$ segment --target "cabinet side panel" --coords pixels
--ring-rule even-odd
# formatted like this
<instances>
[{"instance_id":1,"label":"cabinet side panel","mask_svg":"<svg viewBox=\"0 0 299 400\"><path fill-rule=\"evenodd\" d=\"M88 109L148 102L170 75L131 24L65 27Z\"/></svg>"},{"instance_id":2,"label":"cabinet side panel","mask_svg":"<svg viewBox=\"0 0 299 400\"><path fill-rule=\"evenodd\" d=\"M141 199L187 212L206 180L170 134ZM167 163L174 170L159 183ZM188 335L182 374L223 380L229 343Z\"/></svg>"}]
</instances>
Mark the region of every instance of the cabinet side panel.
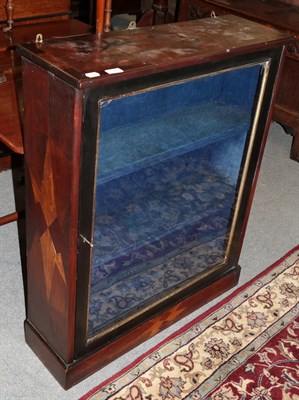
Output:
<instances>
[{"instance_id":1,"label":"cabinet side panel","mask_svg":"<svg viewBox=\"0 0 299 400\"><path fill-rule=\"evenodd\" d=\"M27 230L28 310L27 318L54 351L66 362L71 362L73 355L74 317L74 305L76 274L77 214L79 179L79 163L80 133L75 128L81 126L81 96L79 92L29 62L25 61L23 71L25 115L25 149Z\"/></svg>"}]
</instances>

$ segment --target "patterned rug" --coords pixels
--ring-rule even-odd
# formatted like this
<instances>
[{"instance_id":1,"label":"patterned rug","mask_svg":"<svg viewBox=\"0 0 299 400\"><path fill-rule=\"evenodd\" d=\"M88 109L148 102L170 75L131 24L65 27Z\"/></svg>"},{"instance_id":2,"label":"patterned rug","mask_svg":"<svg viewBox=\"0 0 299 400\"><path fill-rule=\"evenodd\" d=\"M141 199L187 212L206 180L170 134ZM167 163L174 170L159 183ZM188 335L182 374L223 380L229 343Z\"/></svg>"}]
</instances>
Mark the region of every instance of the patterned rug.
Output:
<instances>
[{"instance_id":1,"label":"patterned rug","mask_svg":"<svg viewBox=\"0 0 299 400\"><path fill-rule=\"evenodd\" d=\"M299 400L299 246L298 246L253 280L237 290L226 299L158 345L115 376L100 385L81 398L83 400L173 400L179 399L198 400Z\"/></svg>"}]
</instances>

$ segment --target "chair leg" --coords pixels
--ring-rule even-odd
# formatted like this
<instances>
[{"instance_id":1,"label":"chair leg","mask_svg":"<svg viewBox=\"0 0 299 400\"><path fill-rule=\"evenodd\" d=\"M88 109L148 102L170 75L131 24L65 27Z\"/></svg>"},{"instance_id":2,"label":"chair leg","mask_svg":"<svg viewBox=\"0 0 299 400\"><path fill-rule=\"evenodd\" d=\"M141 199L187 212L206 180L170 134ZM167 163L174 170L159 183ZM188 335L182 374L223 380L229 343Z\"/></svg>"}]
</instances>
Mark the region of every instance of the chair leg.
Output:
<instances>
[{"instance_id":1,"label":"chair leg","mask_svg":"<svg viewBox=\"0 0 299 400\"><path fill-rule=\"evenodd\" d=\"M14 213L9 214L2 217L0 217L0 226L2 226L4 225L18 220L19 216L19 214L18 212L14 212Z\"/></svg>"}]
</instances>

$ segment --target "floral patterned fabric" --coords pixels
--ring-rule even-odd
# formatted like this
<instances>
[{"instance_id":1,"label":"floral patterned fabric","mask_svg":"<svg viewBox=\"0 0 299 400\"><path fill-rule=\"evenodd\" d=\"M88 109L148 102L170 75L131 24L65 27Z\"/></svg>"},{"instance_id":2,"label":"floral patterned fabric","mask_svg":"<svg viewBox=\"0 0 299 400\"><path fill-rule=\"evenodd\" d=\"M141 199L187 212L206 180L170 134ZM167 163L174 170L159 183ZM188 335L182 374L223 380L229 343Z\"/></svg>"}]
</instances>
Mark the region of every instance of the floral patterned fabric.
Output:
<instances>
[{"instance_id":1,"label":"floral patterned fabric","mask_svg":"<svg viewBox=\"0 0 299 400\"><path fill-rule=\"evenodd\" d=\"M176 285L187 280L192 276L202 273L212 266L222 262L226 242L225 237L220 236L214 240L185 252L182 256L174 257L162 265L153 266L149 269L145 268L137 274L130 274L126 271L127 276L125 280L115 280L113 284L106 288L91 293L89 309L89 334L96 333L99 328L102 328L114 323L116 318L120 318L132 311L138 306L146 306L156 294L164 293L171 288ZM219 225L227 220L216 219L210 223Z\"/></svg>"},{"instance_id":2,"label":"floral patterned fabric","mask_svg":"<svg viewBox=\"0 0 299 400\"><path fill-rule=\"evenodd\" d=\"M202 273L217 264L223 262L236 198L236 190L226 178L214 171L208 163L200 161L200 149L181 155L105 183L100 191L101 200L95 218L94 240L89 309L88 329L90 337L105 328L117 319L122 318L160 296L164 296L174 287Z\"/></svg>"},{"instance_id":3,"label":"floral patterned fabric","mask_svg":"<svg viewBox=\"0 0 299 400\"><path fill-rule=\"evenodd\" d=\"M150 352L137 360L123 372L93 390L80 400L147 400L173 400L177 399L200 400L299 400L299 304L299 246L255 279L238 290L227 299L181 330L172 338L163 342Z\"/></svg>"},{"instance_id":4,"label":"floral patterned fabric","mask_svg":"<svg viewBox=\"0 0 299 400\"><path fill-rule=\"evenodd\" d=\"M225 234L235 200L236 192L236 186L225 177L213 169L214 165L203 159L204 155L213 153L217 145L205 146L204 153L201 148L191 151L132 172L121 177L109 181L97 188L98 198L97 211L95 217L91 279L92 293L101 289L96 285L101 282L102 286L111 285L111 278L123 270L144 269L145 263L153 260L156 265L156 260L163 257L167 260L176 253L184 251L186 246L190 248L196 245L205 243L221 235ZM229 140L233 147L235 142L241 135L245 141L246 131L234 136ZM213 226L214 217L222 217L224 222L221 227ZM219 142L218 146L223 147L223 143Z\"/></svg>"}]
</instances>

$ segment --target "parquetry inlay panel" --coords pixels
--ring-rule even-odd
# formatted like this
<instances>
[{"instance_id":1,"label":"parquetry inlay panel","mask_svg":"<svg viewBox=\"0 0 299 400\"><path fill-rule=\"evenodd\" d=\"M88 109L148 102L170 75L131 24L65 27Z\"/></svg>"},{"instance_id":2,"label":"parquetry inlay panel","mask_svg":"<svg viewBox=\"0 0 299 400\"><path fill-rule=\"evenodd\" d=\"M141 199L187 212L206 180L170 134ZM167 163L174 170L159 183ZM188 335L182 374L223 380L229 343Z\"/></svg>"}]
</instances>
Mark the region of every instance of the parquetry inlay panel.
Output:
<instances>
[{"instance_id":1,"label":"parquetry inlay panel","mask_svg":"<svg viewBox=\"0 0 299 400\"><path fill-rule=\"evenodd\" d=\"M40 185L30 170L30 176L33 189L34 200L37 207L40 207L45 221L44 231L40 237L40 244L43 263L42 267L48 302L58 311L64 313L64 303L59 301L59 296L51 296L52 288L57 282L57 272L66 289L67 283L61 253L56 249L62 246L55 242L51 234L51 227L57 223L57 214L55 198L55 191L53 175L53 170L51 160L51 148L50 141L48 141L45 157L43 172L43 178Z\"/></svg>"}]
</instances>

